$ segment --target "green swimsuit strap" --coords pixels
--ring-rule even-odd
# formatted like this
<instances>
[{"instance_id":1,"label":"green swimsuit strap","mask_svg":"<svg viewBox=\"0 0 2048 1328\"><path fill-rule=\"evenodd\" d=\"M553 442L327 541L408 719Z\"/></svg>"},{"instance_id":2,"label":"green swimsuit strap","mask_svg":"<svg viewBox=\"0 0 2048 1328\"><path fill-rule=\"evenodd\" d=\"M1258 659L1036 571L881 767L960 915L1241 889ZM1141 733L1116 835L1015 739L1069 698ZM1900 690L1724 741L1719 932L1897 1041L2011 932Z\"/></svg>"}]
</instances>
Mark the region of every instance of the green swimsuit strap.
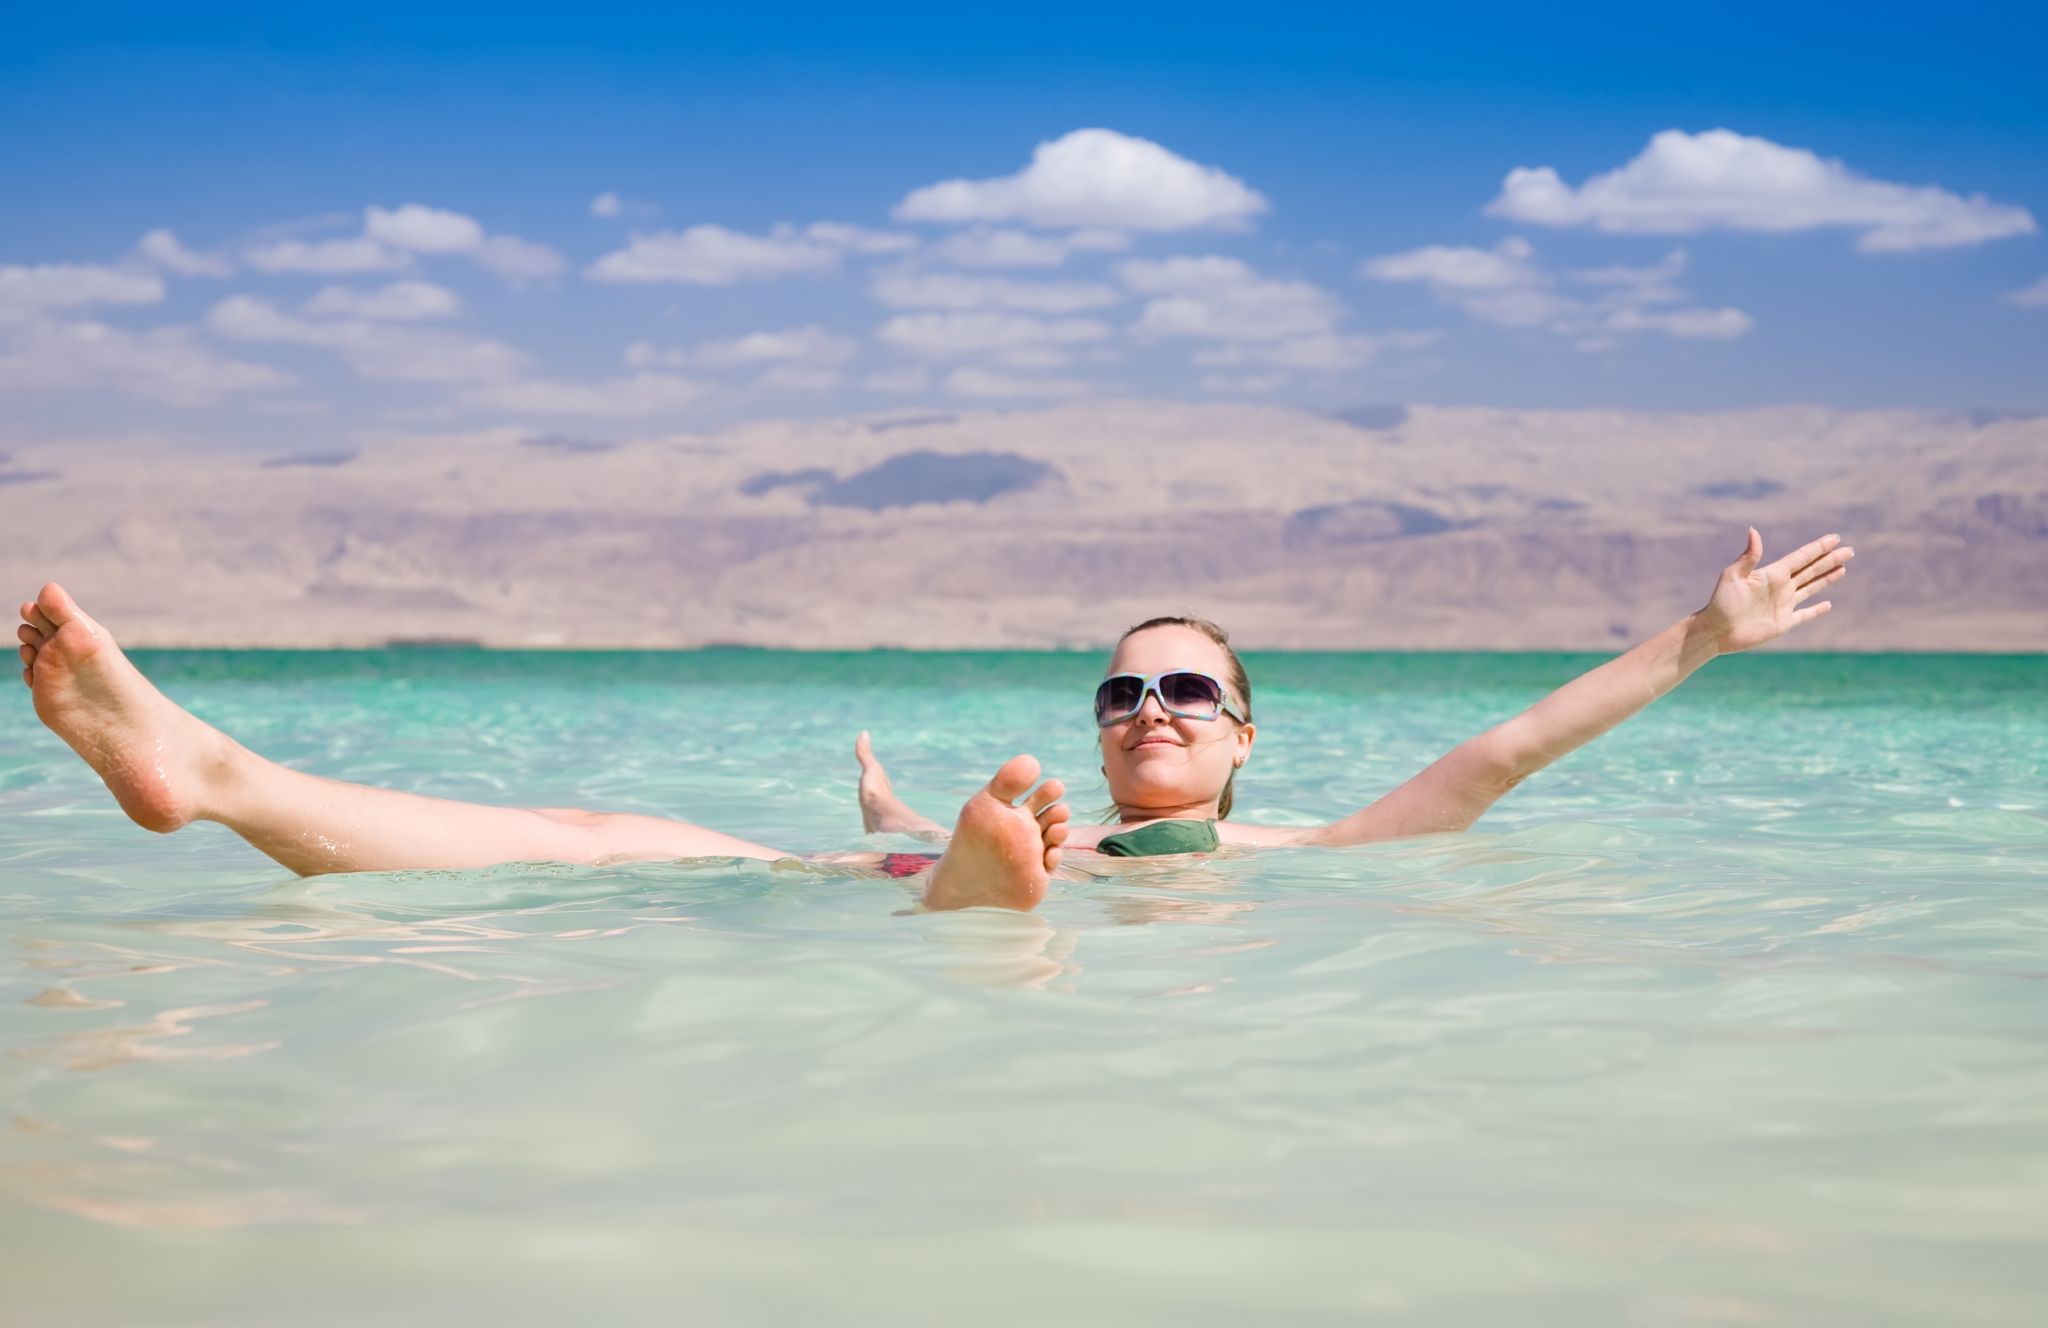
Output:
<instances>
[{"instance_id":1,"label":"green swimsuit strap","mask_svg":"<svg viewBox=\"0 0 2048 1328\"><path fill-rule=\"evenodd\" d=\"M1161 820L1104 837L1096 846L1098 852L1111 856L1144 857L1207 852L1218 849L1220 842L1214 819L1204 821L1182 820Z\"/></svg>"}]
</instances>

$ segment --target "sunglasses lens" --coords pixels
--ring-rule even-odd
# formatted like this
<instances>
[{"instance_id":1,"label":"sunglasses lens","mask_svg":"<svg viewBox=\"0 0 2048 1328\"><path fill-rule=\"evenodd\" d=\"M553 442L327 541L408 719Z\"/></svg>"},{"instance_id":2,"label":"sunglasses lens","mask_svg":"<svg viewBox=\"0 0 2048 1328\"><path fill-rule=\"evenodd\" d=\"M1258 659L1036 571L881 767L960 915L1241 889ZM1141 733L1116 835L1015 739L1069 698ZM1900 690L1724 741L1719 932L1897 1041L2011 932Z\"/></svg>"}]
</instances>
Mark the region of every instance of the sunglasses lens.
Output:
<instances>
[{"instance_id":1,"label":"sunglasses lens","mask_svg":"<svg viewBox=\"0 0 2048 1328\"><path fill-rule=\"evenodd\" d=\"M1139 709L1142 701L1142 679L1129 676L1107 678L1098 689L1095 699L1095 710L1098 723L1105 723L1132 713Z\"/></svg>"},{"instance_id":2,"label":"sunglasses lens","mask_svg":"<svg viewBox=\"0 0 2048 1328\"><path fill-rule=\"evenodd\" d=\"M1168 709L1177 712L1189 712L1213 718L1222 699L1222 691L1216 681L1202 674L1187 672L1168 673L1159 679L1160 691Z\"/></svg>"}]
</instances>

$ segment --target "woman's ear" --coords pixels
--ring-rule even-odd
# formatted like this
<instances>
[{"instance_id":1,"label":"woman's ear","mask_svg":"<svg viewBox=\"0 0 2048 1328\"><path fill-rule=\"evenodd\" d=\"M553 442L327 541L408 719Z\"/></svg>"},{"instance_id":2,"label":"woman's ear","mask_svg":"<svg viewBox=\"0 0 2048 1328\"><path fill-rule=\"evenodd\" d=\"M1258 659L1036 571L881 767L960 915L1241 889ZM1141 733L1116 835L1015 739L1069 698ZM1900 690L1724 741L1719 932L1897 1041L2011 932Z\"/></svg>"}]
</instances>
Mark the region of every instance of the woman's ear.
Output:
<instances>
[{"instance_id":1,"label":"woman's ear","mask_svg":"<svg viewBox=\"0 0 2048 1328\"><path fill-rule=\"evenodd\" d=\"M1250 723L1241 724L1235 736L1236 750L1234 765L1240 768L1247 763L1256 735L1256 726Z\"/></svg>"}]
</instances>

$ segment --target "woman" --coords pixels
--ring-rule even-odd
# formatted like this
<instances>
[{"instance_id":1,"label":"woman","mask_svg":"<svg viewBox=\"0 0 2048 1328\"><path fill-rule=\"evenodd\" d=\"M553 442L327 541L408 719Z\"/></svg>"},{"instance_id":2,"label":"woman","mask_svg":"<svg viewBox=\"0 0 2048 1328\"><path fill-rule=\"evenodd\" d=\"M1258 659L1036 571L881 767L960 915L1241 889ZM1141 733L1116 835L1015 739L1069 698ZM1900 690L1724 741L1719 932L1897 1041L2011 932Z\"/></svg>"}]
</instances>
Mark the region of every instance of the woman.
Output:
<instances>
[{"instance_id":1,"label":"woman","mask_svg":"<svg viewBox=\"0 0 2048 1328\"><path fill-rule=\"evenodd\" d=\"M1067 848L1151 855L1227 844L1342 845L1466 827L1520 780L1640 710L1717 654L1748 650L1828 611L1830 603L1800 604L1844 575L1853 552L1831 534L1761 568L1762 540L1753 528L1743 554L1722 573L1708 605L1626 653L1564 686L1522 714L1464 743L1380 800L1333 824L1309 829L1250 826L1226 820L1235 778L1255 746L1249 680L1221 630L1194 619L1157 619L1128 631L1117 646L1095 704L1106 779L1119 816L1115 825L1074 827L1058 779L1036 784L1040 765L1029 754L1013 757L963 806L942 854L924 871L923 900L930 908L1035 907ZM332 781L267 762L167 699L134 668L109 635L54 582L21 608L21 657L38 716L95 769L132 820L163 834L200 819L223 823L263 853L299 874L481 866L534 859L584 863L719 856L779 859L788 854L686 823L636 815L476 805ZM862 806L869 830L937 830L897 800L862 737Z\"/></svg>"}]
</instances>

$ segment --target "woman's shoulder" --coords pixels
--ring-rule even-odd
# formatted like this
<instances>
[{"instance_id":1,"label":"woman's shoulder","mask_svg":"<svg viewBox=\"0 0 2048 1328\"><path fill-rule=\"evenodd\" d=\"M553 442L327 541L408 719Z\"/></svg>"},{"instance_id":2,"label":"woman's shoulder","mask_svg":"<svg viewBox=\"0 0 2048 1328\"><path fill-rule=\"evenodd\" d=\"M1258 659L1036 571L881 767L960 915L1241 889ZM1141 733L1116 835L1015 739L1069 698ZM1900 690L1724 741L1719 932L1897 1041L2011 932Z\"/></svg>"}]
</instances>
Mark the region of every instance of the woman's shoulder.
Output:
<instances>
[{"instance_id":1,"label":"woman's shoulder","mask_svg":"<svg viewBox=\"0 0 2048 1328\"><path fill-rule=\"evenodd\" d=\"M1265 826L1225 821L1218 821L1215 826L1221 843L1254 846L1295 846L1313 843L1323 827L1295 827Z\"/></svg>"}]
</instances>

